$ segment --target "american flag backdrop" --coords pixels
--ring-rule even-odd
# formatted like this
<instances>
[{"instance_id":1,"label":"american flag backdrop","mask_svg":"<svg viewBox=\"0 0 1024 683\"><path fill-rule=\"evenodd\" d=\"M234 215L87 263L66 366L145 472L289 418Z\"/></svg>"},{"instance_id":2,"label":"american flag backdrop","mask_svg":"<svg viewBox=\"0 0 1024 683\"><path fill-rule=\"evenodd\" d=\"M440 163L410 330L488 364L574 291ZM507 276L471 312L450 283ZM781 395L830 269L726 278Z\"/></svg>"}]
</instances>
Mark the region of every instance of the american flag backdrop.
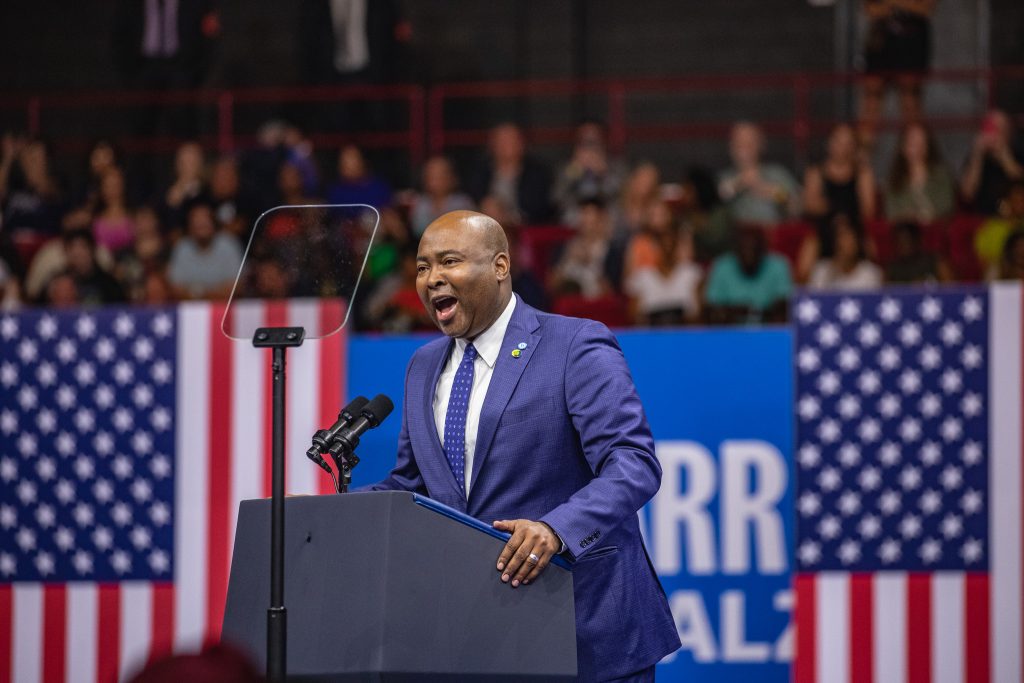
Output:
<instances>
[{"instance_id":1,"label":"american flag backdrop","mask_svg":"<svg viewBox=\"0 0 1024 683\"><path fill-rule=\"evenodd\" d=\"M796 650L793 679L798 683L957 682L1021 682L1021 539L1022 298L1019 285L980 288L907 290L868 295L803 295L794 302L796 386Z\"/></svg>"},{"instance_id":2,"label":"american flag backdrop","mask_svg":"<svg viewBox=\"0 0 1024 683\"><path fill-rule=\"evenodd\" d=\"M270 350L256 350L247 342L229 340L220 333L224 305L199 303L164 309L103 309L66 312L38 311L0 315L0 682L73 681L105 683L122 679L154 656L173 650L188 650L219 637L238 500L270 495ZM342 333L288 351L287 490L293 494L333 491L328 477L303 457L313 431L333 421L343 401L345 339ZM312 336L340 317L337 301L295 301L287 303L247 302L231 310L239 330L268 325L303 325Z\"/></svg>"}]
</instances>

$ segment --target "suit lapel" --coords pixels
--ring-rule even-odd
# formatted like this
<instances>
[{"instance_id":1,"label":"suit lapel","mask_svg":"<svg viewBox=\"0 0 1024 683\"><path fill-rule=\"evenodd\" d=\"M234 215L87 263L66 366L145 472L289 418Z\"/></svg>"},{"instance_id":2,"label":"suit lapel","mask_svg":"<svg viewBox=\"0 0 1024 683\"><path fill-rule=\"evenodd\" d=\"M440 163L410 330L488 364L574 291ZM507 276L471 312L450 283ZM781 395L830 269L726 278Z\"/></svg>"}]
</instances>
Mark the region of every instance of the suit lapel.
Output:
<instances>
[{"instance_id":1,"label":"suit lapel","mask_svg":"<svg viewBox=\"0 0 1024 683\"><path fill-rule=\"evenodd\" d=\"M470 490L472 495L480 470L490 451L497 425L515 389L541 338L537 331L539 324L535 311L520 299L515 308L499 352L481 412L474 455ZM513 350L520 350L520 357L512 357ZM518 349L521 342L526 342L525 348Z\"/></svg>"},{"instance_id":2,"label":"suit lapel","mask_svg":"<svg viewBox=\"0 0 1024 683\"><path fill-rule=\"evenodd\" d=\"M464 501L462 490L453 473L445 455L442 443L438 434L434 417L433 402L439 377L449 358L455 340L449 340L448 344L439 345L439 350L436 356L431 359L433 367L431 373L425 375L422 390L421 404L425 420L427 424L427 447L447 475L443 477L448 484L457 499Z\"/></svg>"}]
</instances>

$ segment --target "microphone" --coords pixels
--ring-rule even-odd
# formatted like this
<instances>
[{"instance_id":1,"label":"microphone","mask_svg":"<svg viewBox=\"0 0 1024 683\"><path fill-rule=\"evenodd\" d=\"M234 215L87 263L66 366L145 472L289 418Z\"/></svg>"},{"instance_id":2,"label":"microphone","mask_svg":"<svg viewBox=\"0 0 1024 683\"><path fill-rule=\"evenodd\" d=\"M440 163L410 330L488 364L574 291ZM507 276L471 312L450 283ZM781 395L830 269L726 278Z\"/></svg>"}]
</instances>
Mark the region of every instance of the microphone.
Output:
<instances>
[{"instance_id":1,"label":"microphone","mask_svg":"<svg viewBox=\"0 0 1024 683\"><path fill-rule=\"evenodd\" d=\"M338 431L328 450L337 465L339 458L343 459L352 455L358 446L361 435L367 431L379 425L393 410L393 402L385 395L379 394L361 408L360 414L345 427Z\"/></svg>"},{"instance_id":2,"label":"microphone","mask_svg":"<svg viewBox=\"0 0 1024 683\"><path fill-rule=\"evenodd\" d=\"M339 412L336 422L327 430L322 429L317 431L312 438L313 444L306 452L308 458L327 472L333 475L326 461L322 458L321 453L326 452L329 446L339 432L347 426L369 402L364 396L358 396Z\"/></svg>"}]
</instances>

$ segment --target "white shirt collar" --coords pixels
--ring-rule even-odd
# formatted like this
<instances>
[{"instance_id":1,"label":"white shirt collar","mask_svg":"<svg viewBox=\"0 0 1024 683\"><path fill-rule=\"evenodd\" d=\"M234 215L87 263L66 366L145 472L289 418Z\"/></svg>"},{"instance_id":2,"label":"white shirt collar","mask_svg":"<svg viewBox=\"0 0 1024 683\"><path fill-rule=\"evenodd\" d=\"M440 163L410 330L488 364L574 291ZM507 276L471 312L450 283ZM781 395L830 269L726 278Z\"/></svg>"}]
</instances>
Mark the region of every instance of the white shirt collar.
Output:
<instances>
[{"instance_id":1,"label":"white shirt collar","mask_svg":"<svg viewBox=\"0 0 1024 683\"><path fill-rule=\"evenodd\" d=\"M517 297L514 293L503 311L491 326L477 336L472 342L480 358L486 363L488 367L493 368L500 352L502 343L515 306ZM457 338L456 343L460 352L464 352L468 341L462 338Z\"/></svg>"}]
</instances>

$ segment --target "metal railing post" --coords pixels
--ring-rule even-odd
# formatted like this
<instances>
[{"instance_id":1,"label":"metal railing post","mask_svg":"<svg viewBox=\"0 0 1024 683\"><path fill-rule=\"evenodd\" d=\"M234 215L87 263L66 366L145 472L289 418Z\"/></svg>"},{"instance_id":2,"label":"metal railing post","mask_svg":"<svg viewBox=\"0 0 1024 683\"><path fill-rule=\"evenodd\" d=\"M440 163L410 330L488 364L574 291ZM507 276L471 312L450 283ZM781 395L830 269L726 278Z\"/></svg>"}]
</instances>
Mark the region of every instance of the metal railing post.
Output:
<instances>
[{"instance_id":1,"label":"metal railing post","mask_svg":"<svg viewBox=\"0 0 1024 683\"><path fill-rule=\"evenodd\" d=\"M234 95L229 91L224 91L218 95L217 99L218 125L218 149L220 153L225 154L231 153L235 148L233 123Z\"/></svg>"},{"instance_id":2,"label":"metal railing post","mask_svg":"<svg viewBox=\"0 0 1024 683\"><path fill-rule=\"evenodd\" d=\"M39 136L41 128L41 102L40 97L36 96L30 98L27 105L26 116L27 131L32 136Z\"/></svg>"}]
</instances>

